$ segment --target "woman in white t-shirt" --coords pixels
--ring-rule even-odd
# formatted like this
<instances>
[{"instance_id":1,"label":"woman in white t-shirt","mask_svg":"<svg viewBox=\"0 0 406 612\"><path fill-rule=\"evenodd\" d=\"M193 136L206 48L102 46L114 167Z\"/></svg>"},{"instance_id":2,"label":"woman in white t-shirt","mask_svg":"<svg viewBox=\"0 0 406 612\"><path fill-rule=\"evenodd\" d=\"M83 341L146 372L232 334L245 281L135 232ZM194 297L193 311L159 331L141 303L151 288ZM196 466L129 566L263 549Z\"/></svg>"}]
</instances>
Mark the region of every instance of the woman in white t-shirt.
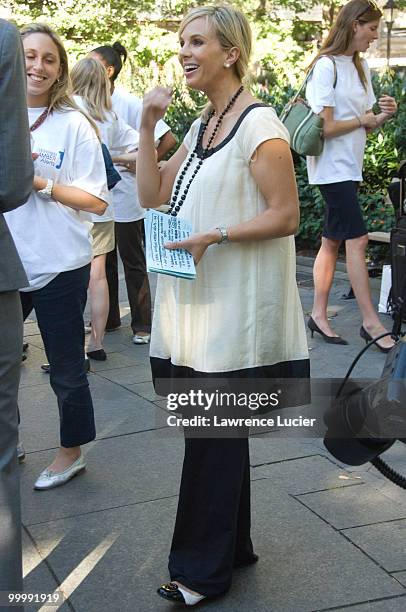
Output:
<instances>
[{"instance_id":1,"label":"woman in white t-shirt","mask_svg":"<svg viewBox=\"0 0 406 612\"><path fill-rule=\"evenodd\" d=\"M95 121L100 133L102 142L106 145L110 152L114 151L115 159L120 159L120 154L126 154L126 160L131 160L131 154L135 162L139 137L138 132L132 128L116 115L112 109L109 80L106 71L99 61L91 58L84 58L77 63L71 71L72 87L75 102ZM93 259L91 265L89 289L91 304L90 316L91 324L91 333L87 348L87 357L101 361L106 360L106 354L103 348L103 340L109 309L109 293L106 275L106 255L115 248L114 223L114 215L110 201L110 205L103 216L92 215Z\"/></svg>"},{"instance_id":2,"label":"woman in white t-shirt","mask_svg":"<svg viewBox=\"0 0 406 612\"><path fill-rule=\"evenodd\" d=\"M57 397L60 416L60 447L54 460L41 474L34 485L36 489L48 489L63 484L86 467L80 446L96 438L92 400L85 369L83 311L85 306L92 254L91 243L89 237L90 213L101 214L105 211L108 195L103 157L96 127L78 108L68 94L69 80L67 56L61 41L48 26L36 23L23 29L22 34L26 65L28 114L35 162L35 173L32 192L27 204L5 215L30 285L20 292L24 318L34 309L50 366L50 383Z\"/></svg>"},{"instance_id":3,"label":"woman in white t-shirt","mask_svg":"<svg viewBox=\"0 0 406 612\"><path fill-rule=\"evenodd\" d=\"M372 108L375 101L368 64L360 56L378 36L379 20L383 14L373 0L352 0L341 9L333 26L312 64L314 68L306 89L306 96L313 111L324 119L324 147L321 156L307 158L308 175L310 184L318 185L326 204L325 219L321 247L314 264L314 277L315 293L312 314L308 322L312 335L317 331L326 342L334 344L348 344L333 331L327 318L328 297L332 285L338 252L341 242L345 241L348 274L362 315L361 337L367 341L385 332L372 303L365 257L365 250L368 243L368 233L361 211L357 196L358 186L362 178L362 168L367 132L379 127L396 112L397 106L394 99L385 95L378 101L381 112L374 115ZM389 337L385 337L376 344L383 352L389 351L394 341Z\"/></svg>"}]
</instances>

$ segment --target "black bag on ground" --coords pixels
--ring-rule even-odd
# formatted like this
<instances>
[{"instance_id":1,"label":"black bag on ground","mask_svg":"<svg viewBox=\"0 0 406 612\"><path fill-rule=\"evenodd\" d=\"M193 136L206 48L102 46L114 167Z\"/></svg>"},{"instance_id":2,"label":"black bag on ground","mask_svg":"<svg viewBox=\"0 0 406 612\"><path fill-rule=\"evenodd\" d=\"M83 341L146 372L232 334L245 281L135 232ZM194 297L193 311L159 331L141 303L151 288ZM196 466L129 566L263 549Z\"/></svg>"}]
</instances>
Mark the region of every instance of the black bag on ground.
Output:
<instances>
[{"instance_id":1,"label":"black bag on ground","mask_svg":"<svg viewBox=\"0 0 406 612\"><path fill-rule=\"evenodd\" d=\"M401 181L396 183L392 183L389 190L389 194L395 209L396 217L396 225L391 231L390 240L392 285L388 301L392 311L400 298L403 299L402 310L402 321L406 322L406 159L400 165L397 175Z\"/></svg>"}]
</instances>

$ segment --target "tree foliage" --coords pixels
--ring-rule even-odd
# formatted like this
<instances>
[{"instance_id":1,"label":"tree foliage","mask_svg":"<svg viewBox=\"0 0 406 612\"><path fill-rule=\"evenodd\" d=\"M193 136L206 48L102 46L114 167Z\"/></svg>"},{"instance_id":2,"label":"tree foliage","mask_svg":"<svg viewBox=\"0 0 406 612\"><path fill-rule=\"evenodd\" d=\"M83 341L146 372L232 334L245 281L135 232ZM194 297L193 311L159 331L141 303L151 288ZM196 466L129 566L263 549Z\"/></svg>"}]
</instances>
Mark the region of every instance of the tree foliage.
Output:
<instances>
[{"instance_id":1,"label":"tree foliage","mask_svg":"<svg viewBox=\"0 0 406 612\"><path fill-rule=\"evenodd\" d=\"M176 32L183 14L192 6L207 4L207 0L107 0L26 0L22 2L15 0L0 0L6 2L18 27L33 21L44 21L52 25L65 41L69 53L73 61L96 46L103 44L110 44L119 39L130 51L127 69L123 71L123 81L133 89L141 90L161 80L164 75L171 80L174 76L174 65L169 60L176 56L178 46ZM315 50L325 30L329 28L343 0L326 0L322 3L312 0L234 0L233 4L237 6L249 17L256 41L253 62L254 76L261 76L265 82L271 83L275 76L283 72L293 84ZM303 17L303 12L322 4L323 23L305 21ZM406 0L398 0L399 5L406 4Z\"/></svg>"}]
</instances>

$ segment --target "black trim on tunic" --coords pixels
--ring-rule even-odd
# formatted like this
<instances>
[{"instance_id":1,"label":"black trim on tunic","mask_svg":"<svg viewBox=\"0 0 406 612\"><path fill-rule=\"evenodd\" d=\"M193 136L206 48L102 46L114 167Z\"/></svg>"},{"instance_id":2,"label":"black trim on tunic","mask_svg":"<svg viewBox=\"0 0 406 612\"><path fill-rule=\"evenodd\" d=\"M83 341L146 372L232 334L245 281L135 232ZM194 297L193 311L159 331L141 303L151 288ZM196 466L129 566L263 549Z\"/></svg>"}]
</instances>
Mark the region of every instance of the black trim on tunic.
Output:
<instances>
[{"instance_id":1,"label":"black trim on tunic","mask_svg":"<svg viewBox=\"0 0 406 612\"><path fill-rule=\"evenodd\" d=\"M150 357L153 382L155 387L155 380L159 378L166 379L171 379L180 378L184 379L193 378L237 378L241 379L260 378L309 378L310 374L310 364L309 359L293 360L278 363L271 365L267 365L224 372L202 372L186 366L181 366L175 365L171 362L170 358L166 359L155 357Z\"/></svg>"},{"instance_id":2,"label":"black trim on tunic","mask_svg":"<svg viewBox=\"0 0 406 612\"><path fill-rule=\"evenodd\" d=\"M247 107L242 113L235 124L230 132L225 139L221 141L218 145L209 149L205 154L205 158L209 157L222 148L233 138L241 124L243 120L251 110L255 108L262 107L272 108L266 104L260 103L256 103ZM203 158L203 152L204 152L200 136L205 124L202 121L201 123L198 136L199 144L197 151L198 158Z\"/></svg>"},{"instance_id":3,"label":"black trim on tunic","mask_svg":"<svg viewBox=\"0 0 406 612\"><path fill-rule=\"evenodd\" d=\"M272 365L268 365L224 372L201 372L189 367L174 365L170 359L163 359L155 357L150 357L151 366L154 389L157 394L165 397L170 393L177 393L186 392L190 388L195 388L198 380L202 380L202 384L206 389L205 381L210 385L210 379L217 381L221 387L232 389L234 388L247 393L260 391L265 392L274 391L275 381L278 381L278 389L281 389L281 408L303 406L310 403L311 399L310 378L310 359L295 360L280 362ZM258 414L269 412L269 408L257 410ZM186 413L183 409L178 412ZM224 381L224 385L219 380ZM245 381L241 386L241 381Z\"/></svg>"}]
</instances>

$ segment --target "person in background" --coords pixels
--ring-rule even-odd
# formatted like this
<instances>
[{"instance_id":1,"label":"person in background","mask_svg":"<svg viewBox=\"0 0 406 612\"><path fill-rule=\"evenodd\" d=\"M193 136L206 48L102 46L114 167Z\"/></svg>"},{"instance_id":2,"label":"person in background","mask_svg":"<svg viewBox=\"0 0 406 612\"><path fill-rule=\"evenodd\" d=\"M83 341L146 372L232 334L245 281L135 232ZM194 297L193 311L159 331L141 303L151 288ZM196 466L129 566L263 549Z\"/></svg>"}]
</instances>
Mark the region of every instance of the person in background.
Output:
<instances>
[{"instance_id":1,"label":"person in background","mask_svg":"<svg viewBox=\"0 0 406 612\"><path fill-rule=\"evenodd\" d=\"M76 103L94 120L99 130L102 141L119 162L121 154L134 153L134 160L139 138L138 132L133 129L114 113L112 109L109 80L105 70L99 61L92 58L83 58L71 70L72 89ZM93 259L91 265L89 289L91 306L90 311L91 333L87 348L87 356L92 359L102 361L106 360L106 354L103 348L103 340L109 309L109 295L106 274L106 255L115 248L114 223L114 214L111 204L102 216L91 214L93 223L92 234ZM109 194L110 205L112 200L112 194Z\"/></svg>"},{"instance_id":2,"label":"person in background","mask_svg":"<svg viewBox=\"0 0 406 612\"><path fill-rule=\"evenodd\" d=\"M26 82L23 52L18 30L10 22L0 19L0 236L0 444L0 592L23 592L22 563L20 491L17 457L18 424L17 395L20 376L21 350L23 339L23 323L19 289L26 286L28 281L3 214L22 206L30 196L33 178L33 165L31 155L26 99ZM8 610L22 610L22 607L4 607Z\"/></svg>"},{"instance_id":3,"label":"person in background","mask_svg":"<svg viewBox=\"0 0 406 612\"><path fill-rule=\"evenodd\" d=\"M89 233L89 213L104 214L108 199L106 177L101 146L96 127L79 109L68 93L70 86L67 56L60 38L46 25L35 22L21 31L24 46L28 112L33 151L37 156L31 194L25 206L6 213L6 220L14 240L28 279L28 285L20 291L24 320L34 307L50 368L50 383L57 397L60 417L60 446L54 460L40 475L34 485L34 489L48 489L64 484L87 466L80 447L95 438L95 426L92 400L85 369L83 312L86 301L92 255Z\"/></svg>"},{"instance_id":4,"label":"person in background","mask_svg":"<svg viewBox=\"0 0 406 612\"><path fill-rule=\"evenodd\" d=\"M256 379L292 378L308 380L309 364L305 328L295 277L295 251L294 236L299 220L298 198L288 134L272 109L258 102L244 86L251 49L251 31L246 16L231 7L208 6L191 9L179 27L179 56L187 85L206 94L210 102L202 116L194 122L179 149L161 169L157 165L154 149L154 128L172 100L169 88L158 88L145 96L141 123L137 178L140 200L145 208L155 208L170 199L170 214L185 219L195 231L187 240L166 244L168 249L187 249L194 257L197 267L194 281L158 274L150 352L153 380L169 379L176 389L177 381L186 379L197 386L210 379ZM169 561L170 582L158 588L158 594L168 600L189 605L224 594L230 587L234 568L253 564L257 561L250 535L250 462L247 436L220 438L212 432L211 437L186 437L184 459L177 514Z\"/></svg>"},{"instance_id":5,"label":"person in background","mask_svg":"<svg viewBox=\"0 0 406 612\"><path fill-rule=\"evenodd\" d=\"M110 306L106 330L111 331L118 328L121 324L119 304L117 248L123 263L128 297L131 314L131 325L134 344L144 344L150 341L151 315L151 301L150 290L143 247L143 226L144 212L139 204L135 178L131 172L122 172L122 179L113 190L113 199L115 218L116 248L107 254L106 268L110 299ZM142 102L139 98L114 85L127 57L127 50L117 41L113 46L105 45L96 48L89 54L104 65L110 80L113 109L124 121L134 129L139 130L141 118ZM157 150L159 161L176 143L168 125L161 121L156 125L155 140L159 142Z\"/></svg>"},{"instance_id":6,"label":"person in background","mask_svg":"<svg viewBox=\"0 0 406 612\"><path fill-rule=\"evenodd\" d=\"M371 0L352 0L340 9L336 21L311 65L314 69L306 87L306 97L313 111L324 119L324 147L320 156L307 158L307 169L310 184L318 185L326 205L321 247L316 258L313 271L315 291L313 309L308 324L311 334L319 333L326 342L336 344L347 344L346 340L332 330L327 317L327 306L340 244L345 242L347 268L352 287L362 314L361 337L368 341L386 332L372 303L365 257L365 252L368 242L368 232L358 200L358 189L362 176L363 158L368 131L378 128L398 110L395 100L387 95L382 96L378 102L381 112L374 115L372 108L376 100L373 92L368 64L361 56L378 37L379 22L382 14L376 3ZM395 342L389 337L384 337L376 345L381 351L388 352Z\"/></svg>"}]
</instances>

